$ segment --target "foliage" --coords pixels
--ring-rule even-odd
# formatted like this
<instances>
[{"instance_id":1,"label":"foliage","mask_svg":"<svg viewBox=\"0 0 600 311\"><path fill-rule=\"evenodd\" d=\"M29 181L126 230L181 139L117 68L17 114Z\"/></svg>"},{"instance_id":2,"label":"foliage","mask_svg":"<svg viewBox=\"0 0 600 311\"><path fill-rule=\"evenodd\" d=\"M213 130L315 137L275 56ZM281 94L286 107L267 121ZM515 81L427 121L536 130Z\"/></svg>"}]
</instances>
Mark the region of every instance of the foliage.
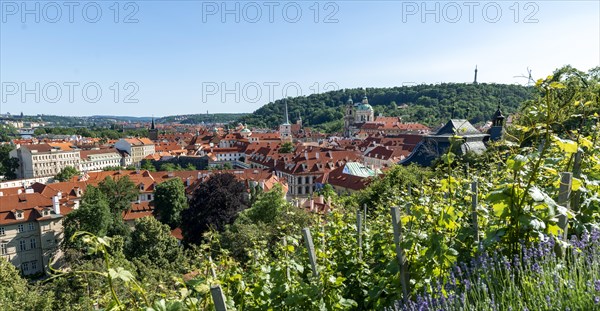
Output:
<instances>
[{"instance_id":1,"label":"foliage","mask_svg":"<svg viewBox=\"0 0 600 311\"><path fill-rule=\"evenodd\" d=\"M130 207L132 202L136 200L139 194L139 190L135 184L126 176L120 178L107 176L98 186L101 191L105 194L112 212L115 213L119 213L128 210Z\"/></svg>"},{"instance_id":2,"label":"foliage","mask_svg":"<svg viewBox=\"0 0 600 311\"><path fill-rule=\"evenodd\" d=\"M8 311L33 310L50 310L51 300L45 297L40 296L35 288L29 288L26 281L21 277L17 269L3 257L0 257L0 309Z\"/></svg>"},{"instance_id":3,"label":"foliage","mask_svg":"<svg viewBox=\"0 0 600 311\"><path fill-rule=\"evenodd\" d=\"M469 119L473 124L487 121L501 100L504 113L513 113L523 101L533 97L535 90L531 88L516 85L443 83L434 85L421 84L421 85L386 88L346 89L286 99L289 107L289 116L301 115L304 123L333 131L342 127L343 108L350 94L355 103L361 101L366 92L370 104L374 107L375 115L382 113L387 116L402 116L405 121L422 123L431 126L436 126L446 121L453 113L455 117ZM251 114L240 118L240 122L250 124L254 126L274 128L283 122L284 110L283 100L278 100L263 106Z\"/></svg>"},{"instance_id":4,"label":"foliage","mask_svg":"<svg viewBox=\"0 0 600 311\"><path fill-rule=\"evenodd\" d=\"M0 124L0 142L8 142L15 138L14 137L18 135L17 131L13 126L4 124Z\"/></svg>"},{"instance_id":5,"label":"foliage","mask_svg":"<svg viewBox=\"0 0 600 311\"><path fill-rule=\"evenodd\" d=\"M70 245L71 237L78 231L86 231L99 236L106 236L112 226L115 219L111 212L107 197L100 189L90 185L86 189L81 201L79 208L74 210L66 216L63 222L65 238L64 241L67 247L73 247Z\"/></svg>"},{"instance_id":6,"label":"foliage","mask_svg":"<svg viewBox=\"0 0 600 311\"><path fill-rule=\"evenodd\" d=\"M202 240L202 234L210 229L220 231L224 230L226 225L233 223L238 213L246 208L246 189L243 183L237 181L234 175L225 173L223 174L215 174L198 188L194 192L189 204L189 208L183 211L182 216L183 219L181 227L185 243L199 244Z\"/></svg>"},{"instance_id":7,"label":"foliage","mask_svg":"<svg viewBox=\"0 0 600 311\"><path fill-rule=\"evenodd\" d=\"M284 142L280 147L278 151L280 153L290 153L294 151L294 145L290 142Z\"/></svg>"},{"instance_id":8,"label":"foliage","mask_svg":"<svg viewBox=\"0 0 600 311\"><path fill-rule=\"evenodd\" d=\"M64 182L69 181L74 177L79 175L80 173L75 167L69 166L65 166L55 177L54 175L54 179L60 182Z\"/></svg>"},{"instance_id":9,"label":"foliage","mask_svg":"<svg viewBox=\"0 0 600 311\"><path fill-rule=\"evenodd\" d=\"M521 253L511 258L501 255L497 252L491 254L483 253L469 263L463 263L454 267L447 278L438 280L433 292L420 294L416 300L405 304L400 301L395 303L393 310L465 310L465 306L474 310L596 310L600 303L600 233L596 230L590 234L585 232L580 240L574 236L570 241L573 248L568 249L565 256L558 256L555 251L557 245L553 237L546 237L538 244L523 248Z\"/></svg>"},{"instance_id":10,"label":"foliage","mask_svg":"<svg viewBox=\"0 0 600 311\"><path fill-rule=\"evenodd\" d=\"M19 167L19 163L17 158L10 158L9 152L14 149L12 145L6 144L0 144L0 176L4 176L5 179L9 180L16 179L16 171Z\"/></svg>"},{"instance_id":11,"label":"foliage","mask_svg":"<svg viewBox=\"0 0 600 311\"><path fill-rule=\"evenodd\" d=\"M172 178L159 184L155 187L154 196L154 211L161 222L166 224L173 228L179 227L181 224L181 215L184 210L188 208L187 199L183 182L178 178Z\"/></svg>"},{"instance_id":12,"label":"foliage","mask_svg":"<svg viewBox=\"0 0 600 311\"><path fill-rule=\"evenodd\" d=\"M178 264L183 253L178 245L177 239L171 236L169 227L161 223L153 217L143 217L135 221L135 226L125 250L126 257L131 260L136 259L140 260L145 263L145 266L152 265L163 268Z\"/></svg>"}]
</instances>

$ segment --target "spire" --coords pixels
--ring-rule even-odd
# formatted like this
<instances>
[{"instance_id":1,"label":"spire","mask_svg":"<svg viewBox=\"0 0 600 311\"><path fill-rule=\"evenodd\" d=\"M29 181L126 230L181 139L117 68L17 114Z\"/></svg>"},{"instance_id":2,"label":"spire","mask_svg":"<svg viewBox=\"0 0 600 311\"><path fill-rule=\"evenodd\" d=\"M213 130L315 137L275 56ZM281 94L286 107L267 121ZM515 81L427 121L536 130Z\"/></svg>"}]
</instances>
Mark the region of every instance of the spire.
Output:
<instances>
[{"instance_id":1,"label":"spire","mask_svg":"<svg viewBox=\"0 0 600 311\"><path fill-rule=\"evenodd\" d=\"M152 116L152 118L151 129L154 130L155 129L155 125L154 116Z\"/></svg>"},{"instance_id":2,"label":"spire","mask_svg":"<svg viewBox=\"0 0 600 311\"><path fill-rule=\"evenodd\" d=\"M476 65L474 78L474 82L472 83L476 84L478 83L477 80L477 76L478 72L477 65Z\"/></svg>"},{"instance_id":3,"label":"spire","mask_svg":"<svg viewBox=\"0 0 600 311\"><path fill-rule=\"evenodd\" d=\"M288 100L284 100L285 106L285 120L286 120L285 124L289 124L288 110L287 101Z\"/></svg>"}]
</instances>

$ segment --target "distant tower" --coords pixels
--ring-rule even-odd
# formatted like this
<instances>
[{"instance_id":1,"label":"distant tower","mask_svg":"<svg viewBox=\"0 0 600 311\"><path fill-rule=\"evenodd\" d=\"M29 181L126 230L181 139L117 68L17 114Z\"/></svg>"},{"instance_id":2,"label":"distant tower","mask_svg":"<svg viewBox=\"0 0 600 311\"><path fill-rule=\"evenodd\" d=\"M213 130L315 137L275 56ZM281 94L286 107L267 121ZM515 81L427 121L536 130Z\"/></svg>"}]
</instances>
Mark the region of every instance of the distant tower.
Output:
<instances>
[{"instance_id":1,"label":"distant tower","mask_svg":"<svg viewBox=\"0 0 600 311\"><path fill-rule=\"evenodd\" d=\"M478 72L477 65L476 65L474 77L474 81L473 84L478 84L477 80L477 76Z\"/></svg>"},{"instance_id":2,"label":"distant tower","mask_svg":"<svg viewBox=\"0 0 600 311\"><path fill-rule=\"evenodd\" d=\"M350 95L349 94L347 102L346 100L346 102L344 118L344 137L348 138L352 136L352 131L351 129L354 125L354 103Z\"/></svg>"},{"instance_id":3,"label":"distant tower","mask_svg":"<svg viewBox=\"0 0 600 311\"><path fill-rule=\"evenodd\" d=\"M285 121L284 123L280 125L279 129L281 140L285 142L291 142L292 140L291 125L289 122L288 111L287 100L284 100L285 106Z\"/></svg>"},{"instance_id":4,"label":"distant tower","mask_svg":"<svg viewBox=\"0 0 600 311\"><path fill-rule=\"evenodd\" d=\"M155 126L154 116L152 118L151 126L148 132L148 135L151 140L156 141L158 140L158 131Z\"/></svg>"},{"instance_id":5,"label":"distant tower","mask_svg":"<svg viewBox=\"0 0 600 311\"><path fill-rule=\"evenodd\" d=\"M496 141L501 139L504 131L505 117L502 113L499 105L497 110L494 115L492 119L492 126L489 131L490 137L491 140Z\"/></svg>"},{"instance_id":6,"label":"distant tower","mask_svg":"<svg viewBox=\"0 0 600 311\"><path fill-rule=\"evenodd\" d=\"M298 113L298 118L296 122L296 124L300 126L301 129L302 127L302 119L299 111Z\"/></svg>"}]
</instances>

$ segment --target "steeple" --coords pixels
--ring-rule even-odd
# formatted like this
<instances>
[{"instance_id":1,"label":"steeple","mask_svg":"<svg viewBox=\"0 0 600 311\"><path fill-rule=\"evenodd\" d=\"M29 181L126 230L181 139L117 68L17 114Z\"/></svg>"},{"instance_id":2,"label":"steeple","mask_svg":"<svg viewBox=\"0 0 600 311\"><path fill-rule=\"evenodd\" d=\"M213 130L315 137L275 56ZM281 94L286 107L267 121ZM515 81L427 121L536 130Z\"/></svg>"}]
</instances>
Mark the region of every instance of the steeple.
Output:
<instances>
[{"instance_id":1,"label":"steeple","mask_svg":"<svg viewBox=\"0 0 600 311\"><path fill-rule=\"evenodd\" d=\"M155 125L154 116L152 116L151 128L149 129L154 130L155 129Z\"/></svg>"},{"instance_id":2,"label":"steeple","mask_svg":"<svg viewBox=\"0 0 600 311\"><path fill-rule=\"evenodd\" d=\"M287 100L284 100L285 106L285 120L286 120L284 124L290 124L289 121L288 113L288 109Z\"/></svg>"},{"instance_id":3,"label":"steeple","mask_svg":"<svg viewBox=\"0 0 600 311\"><path fill-rule=\"evenodd\" d=\"M474 82L472 83L476 84L478 83L477 80L477 76L478 72L477 65L476 65L474 77Z\"/></svg>"}]
</instances>

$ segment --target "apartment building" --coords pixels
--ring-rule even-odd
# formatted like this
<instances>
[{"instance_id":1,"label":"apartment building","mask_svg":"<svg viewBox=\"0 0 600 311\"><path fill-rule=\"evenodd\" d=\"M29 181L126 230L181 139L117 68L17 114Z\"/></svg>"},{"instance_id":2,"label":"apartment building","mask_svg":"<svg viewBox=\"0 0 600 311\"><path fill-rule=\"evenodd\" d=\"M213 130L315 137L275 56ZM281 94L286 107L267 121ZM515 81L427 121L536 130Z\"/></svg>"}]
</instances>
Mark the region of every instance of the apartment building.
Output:
<instances>
[{"instance_id":1,"label":"apartment building","mask_svg":"<svg viewBox=\"0 0 600 311\"><path fill-rule=\"evenodd\" d=\"M63 201L59 195L50 198L35 192L30 188L24 192L13 195L0 195L0 255L21 270L25 275L43 272L49 264L56 265L61 257L59 246L63 238L62 218L64 214L70 212L71 208L64 205Z\"/></svg>"},{"instance_id":2,"label":"apartment building","mask_svg":"<svg viewBox=\"0 0 600 311\"><path fill-rule=\"evenodd\" d=\"M19 162L19 167L17 170L17 178L34 178L50 176L54 176L59 173L62 169L68 166L79 168L81 160L80 155L80 151L57 145L45 144L36 144L20 145L9 153L11 158L17 158Z\"/></svg>"},{"instance_id":3,"label":"apartment building","mask_svg":"<svg viewBox=\"0 0 600 311\"><path fill-rule=\"evenodd\" d=\"M133 164L137 164L143 159L147 156L155 153L155 145L150 139L146 138L129 138L127 139L121 139L115 143L114 147L120 151L128 152L127 153L131 157L131 161Z\"/></svg>"},{"instance_id":4,"label":"apartment building","mask_svg":"<svg viewBox=\"0 0 600 311\"><path fill-rule=\"evenodd\" d=\"M101 171L107 167L117 167L121 166L122 161L122 157L116 149L110 148L111 149L88 150L84 150L80 151L81 162L80 163L79 171L84 172L88 172Z\"/></svg>"}]
</instances>

